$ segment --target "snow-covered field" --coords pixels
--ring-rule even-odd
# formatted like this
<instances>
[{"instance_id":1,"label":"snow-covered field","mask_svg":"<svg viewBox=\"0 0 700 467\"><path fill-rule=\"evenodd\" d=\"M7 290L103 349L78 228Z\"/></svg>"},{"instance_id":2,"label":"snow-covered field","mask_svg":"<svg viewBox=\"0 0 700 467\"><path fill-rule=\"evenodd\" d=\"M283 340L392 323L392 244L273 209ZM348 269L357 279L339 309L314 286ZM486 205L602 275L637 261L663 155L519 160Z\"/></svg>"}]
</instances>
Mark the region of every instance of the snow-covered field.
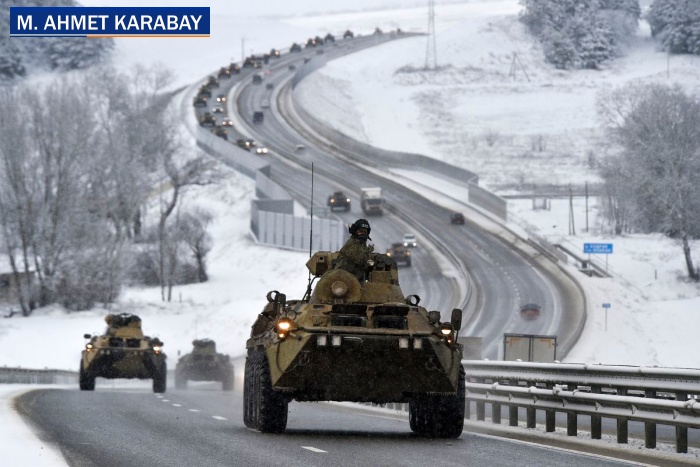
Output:
<instances>
[{"instance_id":1,"label":"snow-covered field","mask_svg":"<svg viewBox=\"0 0 700 467\"><path fill-rule=\"evenodd\" d=\"M492 0L437 5L436 17L439 72L395 73L403 66L421 67L424 62L425 38L406 39L336 61L311 78L324 93L303 92L312 111L354 136L382 147L420 152L478 172L489 188L508 194L527 184L596 182L595 161L606 152L595 116L595 100L600 90L620 86L633 79L677 81L696 89L700 84L700 57L672 57L667 78L667 57L657 52L643 30L627 56L603 71L558 72L544 64L540 50L517 21L518 0ZM532 210L530 201L510 201L511 229L559 239L581 248L584 242L613 242L615 252L607 258L615 279L580 278L589 296L589 316L583 338L570 354L567 361L620 364L698 367L696 330L700 324L698 284L686 283L681 247L672 240L657 236L608 237L594 199L589 204L589 233L585 232L585 206L579 197L574 204L576 235L569 234L569 200L552 199L552 210ZM194 189L187 195L192 203L204 205L218 216L211 227L215 247L210 254L210 282L174 288L174 302L161 302L159 288L128 289L111 311L139 313L146 333L162 338L173 367L178 351L187 352L194 337L215 338L222 352L241 356L249 329L271 289L283 290L290 297L303 295L307 277L304 265L307 254L265 248L255 245L247 229L254 182L233 171L220 185ZM371 1L315 2L259 2L249 8L236 1L212 0L212 39L118 39L117 66L160 61L176 72L174 87L190 84L241 55L241 38L245 38L245 53L261 52L328 31L341 32L347 28L369 34L377 25L385 29L426 30L426 8L409 1L410 8L377 11L376 6L400 3ZM54 306L26 318L0 319L0 365L77 370L83 333L103 331L105 310L68 314ZM423 174L403 172L407 184L418 188L428 181ZM85 0L87 6L123 6L128 2L113 0ZM509 76L515 52L522 66ZM343 13L315 16L304 13L330 10ZM162 1L151 5L178 4L179 0ZM612 304L606 316L601 303Z\"/></svg>"}]
</instances>

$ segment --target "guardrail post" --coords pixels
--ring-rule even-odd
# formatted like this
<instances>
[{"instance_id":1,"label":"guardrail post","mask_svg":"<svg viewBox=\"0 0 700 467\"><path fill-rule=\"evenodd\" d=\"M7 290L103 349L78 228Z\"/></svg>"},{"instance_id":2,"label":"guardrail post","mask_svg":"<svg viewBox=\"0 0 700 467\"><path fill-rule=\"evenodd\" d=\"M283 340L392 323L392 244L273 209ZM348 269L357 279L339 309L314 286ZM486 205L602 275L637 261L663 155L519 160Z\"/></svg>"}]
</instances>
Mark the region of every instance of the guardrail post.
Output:
<instances>
[{"instance_id":1,"label":"guardrail post","mask_svg":"<svg viewBox=\"0 0 700 467\"><path fill-rule=\"evenodd\" d=\"M688 428L684 426L676 426L675 430L676 432L676 453L688 453ZM689 396L685 393L676 393L676 400L681 401L687 401Z\"/></svg>"},{"instance_id":2,"label":"guardrail post","mask_svg":"<svg viewBox=\"0 0 700 467\"><path fill-rule=\"evenodd\" d=\"M591 439L602 439L602 418L599 416L591 416ZM596 385L597 386L591 386L591 393L596 394L601 394L601 387Z\"/></svg>"},{"instance_id":3,"label":"guardrail post","mask_svg":"<svg viewBox=\"0 0 700 467\"><path fill-rule=\"evenodd\" d=\"M553 410L545 410L545 424L546 432L554 432L556 427L556 412ZM548 383L547 386L548 389L552 389L555 385L552 383Z\"/></svg>"},{"instance_id":4,"label":"guardrail post","mask_svg":"<svg viewBox=\"0 0 700 467\"><path fill-rule=\"evenodd\" d=\"M477 400L476 405L476 416L478 421L484 421L485 419L485 403ZM481 383L485 383L485 380L482 378L478 378L476 382Z\"/></svg>"},{"instance_id":5,"label":"guardrail post","mask_svg":"<svg viewBox=\"0 0 700 467\"><path fill-rule=\"evenodd\" d=\"M492 406L492 423L495 424L501 424L501 404L497 403L493 403Z\"/></svg>"},{"instance_id":6,"label":"guardrail post","mask_svg":"<svg viewBox=\"0 0 700 467\"><path fill-rule=\"evenodd\" d=\"M567 436L577 436L577 414L574 412L567 412ZM569 384L566 388L570 391L574 391L577 387L576 384Z\"/></svg>"},{"instance_id":7,"label":"guardrail post","mask_svg":"<svg viewBox=\"0 0 700 467\"><path fill-rule=\"evenodd\" d=\"M518 425L519 410L518 406L509 406L509 426L513 426L517 427Z\"/></svg>"},{"instance_id":8,"label":"guardrail post","mask_svg":"<svg viewBox=\"0 0 700 467\"><path fill-rule=\"evenodd\" d=\"M469 420L471 417L471 402L467 394L467 396L465 399L465 410L464 415L465 419Z\"/></svg>"},{"instance_id":9,"label":"guardrail post","mask_svg":"<svg viewBox=\"0 0 700 467\"><path fill-rule=\"evenodd\" d=\"M535 428L536 426L536 409L532 407L527 407L526 410L526 424L527 428ZM536 382L528 382L528 387L536 386Z\"/></svg>"},{"instance_id":10,"label":"guardrail post","mask_svg":"<svg viewBox=\"0 0 700 467\"><path fill-rule=\"evenodd\" d=\"M628 444L628 418L617 418L617 442L620 444ZM624 388L617 388L617 395L622 396L628 396L628 391Z\"/></svg>"},{"instance_id":11,"label":"guardrail post","mask_svg":"<svg viewBox=\"0 0 700 467\"><path fill-rule=\"evenodd\" d=\"M657 442L657 437L656 424L649 422L645 422L645 448L652 449L656 448ZM656 395L656 391L652 390L645 391L645 398L655 399Z\"/></svg>"}]
</instances>

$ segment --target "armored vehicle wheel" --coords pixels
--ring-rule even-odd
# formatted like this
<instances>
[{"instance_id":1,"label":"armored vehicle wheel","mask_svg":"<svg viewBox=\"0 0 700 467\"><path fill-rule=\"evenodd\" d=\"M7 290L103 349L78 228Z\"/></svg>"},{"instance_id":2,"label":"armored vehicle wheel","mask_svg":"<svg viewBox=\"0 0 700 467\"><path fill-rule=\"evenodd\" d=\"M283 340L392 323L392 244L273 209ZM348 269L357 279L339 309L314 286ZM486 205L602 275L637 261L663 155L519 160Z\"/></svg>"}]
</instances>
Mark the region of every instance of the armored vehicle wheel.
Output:
<instances>
[{"instance_id":1,"label":"armored vehicle wheel","mask_svg":"<svg viewBox=\"0 0 700 467\"><path fill-rule=\"evenodd\" d=\"M249 350L245 363L244 382L244 392L243 397L244 405L243 409L244 415L244 423L247 428L256 428L256 423L253 412L253 402L252 398L253 390L254 368L253 355L253 351Z\"/></svg>"},{"instance_id":2,"label":"armored vehicle wheel","mask_svg":"<svg viewBox=\"0 0 700 467\"><path fill-rule=\"evenodd\" d=\"M460 436L463 430L465 405L465 373L463 367L460 367L457 394L448 396L438 396L428 395L420 396L409 403L409 423L412 431L421 436L433 438L456 438Z\"/></svg>"},{"instance_id":3,"label":"armored vehicle wheel","mask_svg":"<svg viewBox=\"0 0 700 467\"><path fill-rule=\"evenodd\" d=\"M176 373L175 380L175 385L176 389L187 389L187 379L183 376L179 374Z\"/></svg>"},{"instance_id":4,"label":"armored vehicle wheel","mask_svg":"<svg viewBox=\"0 0 700 467\"><path fill-rule=\"evenodd\" d=\"M96 377L88 371L84 370L83 366L81 361L79 376L79 384L80 390L87 391L93 391L95 388L95 381Z\"/></svg>"},{"instance_id":5,"label":"armored vehicle wheel","mask_svg":"<svg viewBox=\"0 0 700 467\"><path fill-rule=\"evenodd\" d=\"M233 390L234 380L234 375L232 371L227 371L224 375L222 382L222 390L225 391L231 391Z\"/></svg>"},{"instance_id":6,"label":"armored vehicle wheel","mask_svg":"<svg viewBox=\"0 0 700 467\"><path fill-rule=\"evenodd\" d=\"M253 352L255 359L255 367L253 401L254 411L257 427L261 432L274 433L280 433L284 431L287 423L288 409L288 402L283 395L273 390L272 385L269 366L267 358L263 350L256 350Z\"/></svg>"},{"instance_id":7,"label":"armored vehicle wheel","mask_svg":"<svg viewBox=\"0 0 700 467\"><path fill-rule=\"evenodd\" d=\"M157 367L155 374L153 376L153 393L166 393L166 385L167 369L164 359Z\"/></svg>"}]
</instances>

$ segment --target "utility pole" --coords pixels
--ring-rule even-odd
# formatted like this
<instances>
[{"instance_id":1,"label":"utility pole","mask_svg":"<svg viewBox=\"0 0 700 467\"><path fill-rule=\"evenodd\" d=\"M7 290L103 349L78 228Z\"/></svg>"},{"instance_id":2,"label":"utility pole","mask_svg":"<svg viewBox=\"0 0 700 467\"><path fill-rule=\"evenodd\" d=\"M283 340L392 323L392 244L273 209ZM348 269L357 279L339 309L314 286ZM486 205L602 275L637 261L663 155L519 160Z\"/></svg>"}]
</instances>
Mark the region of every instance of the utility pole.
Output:
<instances>
[{"instance_id":1,"label":"utility pole","mask_svg":"<svg viewBox=\"0 0 700 467\"><path fill-rule=\"evenodd\" d=\"M241 37L241 65L242 67L245 58L245 54L244 50L245 44L245 37Z\"/></svg>"},{"instance_id":2,"label":"utility pole","mask_svg":"<svg viewBox=\"0 0 700 467\"><path fill-rule=\"evenodd\" d=\"M576 235L575 228L574 216L573 203L573 193L571 185L569 187L569 235Z\"/></svg>"},{"instance_id":3,"label":"utility pole","mask_svg":"<svg viewBox=\"0 0 700 467\"><path fill-rule=\"evenodd\" d=\"M429 0L428 23L428 34L426 54L425 69L428 70L435 69L437 65L436 38L435 33L434 10L434 0Z\"/></svg>"}]
</instances>

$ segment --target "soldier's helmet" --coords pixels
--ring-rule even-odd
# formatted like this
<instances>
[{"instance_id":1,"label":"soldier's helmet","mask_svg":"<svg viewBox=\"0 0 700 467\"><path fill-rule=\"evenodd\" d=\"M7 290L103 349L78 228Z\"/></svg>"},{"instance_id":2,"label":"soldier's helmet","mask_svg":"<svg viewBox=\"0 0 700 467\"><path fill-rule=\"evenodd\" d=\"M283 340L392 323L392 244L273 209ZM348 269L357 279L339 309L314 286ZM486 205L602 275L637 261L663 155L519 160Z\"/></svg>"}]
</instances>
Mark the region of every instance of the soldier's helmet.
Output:
<instances>
[{"instance_id":1,"label":"soldier's helmet","mask_svg":"<svg viewBox=\"0 0 700 467\"><path fill-rule=\"evenodd\" d=\"M371 240L371 237L369 237L371 230L369 223L366 219L357 219L353 224L349 226L349 233L353 236L361 240Z\"/></svg>"}]
</instances>

